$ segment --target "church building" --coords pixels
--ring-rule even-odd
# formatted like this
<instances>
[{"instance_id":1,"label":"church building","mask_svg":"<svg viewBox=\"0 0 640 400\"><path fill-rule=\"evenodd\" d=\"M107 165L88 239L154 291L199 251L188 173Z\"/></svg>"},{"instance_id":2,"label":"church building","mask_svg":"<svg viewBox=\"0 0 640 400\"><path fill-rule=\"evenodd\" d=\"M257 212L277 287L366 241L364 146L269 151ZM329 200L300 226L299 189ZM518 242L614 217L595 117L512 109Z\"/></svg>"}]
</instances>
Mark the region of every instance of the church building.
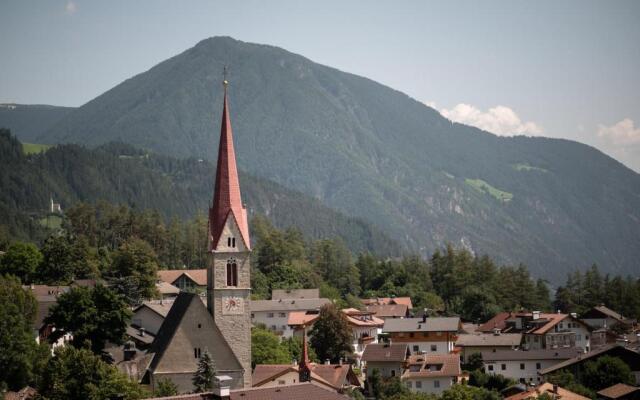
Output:
<instances>
[{"instance_id":1,"label":"church building","mask_svg":"<svg viewBox=\"0 0 640 400\"><path fill-rule=\"evenodd\" d=\"M251 388L251 323L249 302L250 298L250 254L251 250L247 214L241 198L227 95L228 82L224 80L224 101L213 200L213 204L209 211L209 222L208 233L210 260L207 270L207 306L197 294L181 292L164 321L149 351L153 357L143 381L155 389L160 381L168 379L177 384L181 393L193 391L192 379L201 356L208 350L215 362L218 375L226 375L232 378L231 389Z\"/></svg>"}]
</instances>

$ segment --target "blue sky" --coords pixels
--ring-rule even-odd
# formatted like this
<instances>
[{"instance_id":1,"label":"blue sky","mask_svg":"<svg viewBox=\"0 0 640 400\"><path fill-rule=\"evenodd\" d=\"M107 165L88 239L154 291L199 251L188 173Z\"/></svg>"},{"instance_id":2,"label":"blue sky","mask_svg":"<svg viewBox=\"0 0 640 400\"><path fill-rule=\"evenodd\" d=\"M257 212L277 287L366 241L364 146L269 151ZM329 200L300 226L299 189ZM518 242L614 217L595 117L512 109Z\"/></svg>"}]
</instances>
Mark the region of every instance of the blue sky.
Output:
<instances>
[{"instance_id":1,"label":"blue sky","mask_svg":"<svg viewBox=\"0 0 640 400\"><path fill-rule=\"evenodd\" d=\"M79 106L122 81L190 47L206 37L224 35L247 41L276 45L319 62L382 82L436 108L448 118L484 128L497 134L524 134L568 138L595 146L640 172L640 1L450 1L442 2L412 1L397 2L351 1L177 1L1 0L0 5L0 53L3 57L0 78L0 102L34 103Z\"/></svg>"}]
</instances>

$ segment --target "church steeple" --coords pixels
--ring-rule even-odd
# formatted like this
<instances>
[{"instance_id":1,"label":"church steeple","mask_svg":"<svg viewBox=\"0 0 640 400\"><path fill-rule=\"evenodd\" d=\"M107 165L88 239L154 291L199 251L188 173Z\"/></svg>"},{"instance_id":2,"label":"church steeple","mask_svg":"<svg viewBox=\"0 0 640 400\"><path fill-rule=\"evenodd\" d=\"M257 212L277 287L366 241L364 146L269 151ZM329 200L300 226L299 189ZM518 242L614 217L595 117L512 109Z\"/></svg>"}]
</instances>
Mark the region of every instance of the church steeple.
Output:
<instances>
[{"instance_id":1,"label":"church steeple","mask_svg":"<svg viewBox=\"0 0 640 400\"><path fill-rule=\"evenodd\" d=\"M218 155L213 202L213 206L209 212L209 218L210 250L216 250L224 225L229 218L233 217L239 229L246 248L250 249L249 233L246 210L242 203L233 140L232 128L229 113L228 97L227 92L228 84L225 67L224 90L224 101Z\"/></svg>"},{"instance_id":2,"label":"church steeple","mask_svg":"<svg viewBox=\"0 0 640 400\"><path fill-rule=\"evenodd\" d=\"M302 352L298 370L299 374L299 382L307 382L311 380L311 374L310 361L308 355L308 346L306 330L306 326L304 324L302 327L303 332L302 345Z\"/></svg>"}]
</instances>

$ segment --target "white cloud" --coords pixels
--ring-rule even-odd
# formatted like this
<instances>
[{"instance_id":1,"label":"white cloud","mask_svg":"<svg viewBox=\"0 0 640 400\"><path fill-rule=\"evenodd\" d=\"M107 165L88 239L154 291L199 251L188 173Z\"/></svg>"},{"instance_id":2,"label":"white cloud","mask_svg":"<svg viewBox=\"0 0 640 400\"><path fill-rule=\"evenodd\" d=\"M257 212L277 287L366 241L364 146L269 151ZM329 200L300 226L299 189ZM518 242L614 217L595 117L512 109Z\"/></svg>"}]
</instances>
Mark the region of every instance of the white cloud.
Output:
<instances>
[{"instance_id":1,"label":"white cloud","mask_svg":"<svg viewBox=\"0 0 640 400\"><path fill-rule=\"evenodd\" d=\"M640 144L640 127L635 127L633 119L626 118L611 126L607 126L600 124L598 127L598 136L607 139L615 145L619 145Z\"/></svg>"},{"instance_id":2,"label":"white cloud","mask_svg":"<svg viewBox=\"0 0 640 400\"><path fill-rule=\"evenodd\" d=\"M444 117L456 122L464 124L471 125L498 135L507 136L520 134L521 135L540 135L543 131L542 127L535 123L530 121L522 121L515 111L508 107L499 105L492 108L485 112L472 105L461 103L450 109L437 109L435 102L428 102L427 105L439 111Z\"/></svg>"},{"instance_id":3,"label":"white cloud","mask_svg":"<svg viewBox=\"0 0 640 400\"><path fill-rule=\"evenodd\" d=\"M74 15L77 10L77 6L75 2L73 1L68 1L65 6L65 13L69 15Z\"/></svg>"}]
</instances>

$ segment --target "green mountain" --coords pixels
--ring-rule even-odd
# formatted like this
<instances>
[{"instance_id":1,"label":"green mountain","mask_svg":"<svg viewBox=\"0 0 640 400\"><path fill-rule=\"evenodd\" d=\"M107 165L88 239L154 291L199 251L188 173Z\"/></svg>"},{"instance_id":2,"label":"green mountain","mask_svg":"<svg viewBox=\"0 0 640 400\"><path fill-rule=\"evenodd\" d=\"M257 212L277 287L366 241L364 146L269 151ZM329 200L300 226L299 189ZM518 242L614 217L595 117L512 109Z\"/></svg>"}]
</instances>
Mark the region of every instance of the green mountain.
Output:
<instances>
[{"instance_id":1,"label":"green mountain","mask_svg":"<svg viewBox=\"0 0 640 400\"><path fill-rule=\"evenodd\" d=\"M60 121L65 116L75 108L46 105L29 105L9 103L0 104L0 126L11 127L13 134L24 142L33 142L53 125Z\"/></svg>"},{"instance_id":2,"label":"green mountain","mask_svg":"<svg viewBox=\"0 0 640 400\"><path fill-rule=\"evenodd\" d=\"M402 93L365 78L339 71L275 47L246 43L223 37L204 40L194 47L126 81L71 112L39 138L40 143L72 142L95 146L116 140L177 157L214 158L222 100L221 73L225 64L230 66L230 98L239 165L241 169L320 199L326 205L374 224L405 247L426 254L447 242L491 255L503 263L526 263L535 275L552 279L563 278L566 270L598 263L607 272L636 274L640 255L640 176L592 147L566 140L522 137L499 137L472 127L450 122L436 111Z\"/></svg>"},{"instance_id":3,"label":"green mountain","mask_svg":"<svg viewBox=\"0 0 640 400\"><path fill-rule=\"evenodd\" d=\"M114 143L102 145L92 150L76 145L59 145L39 154L25 155L20 142L7 131L0 129L0 218L0 225L5 225L13 236L36 239L41 232L39 225L47 213L51 196L65 208L79 202L94 202L101 200L142 209L156 209L166 217L176 216L184 218L207 212L213 190L215 166L208 161L193 159L180 160L139 150L129 145ZM244 200L251 216L257 213L265 215L279 228L296 227L307 237L315 239L341 237L354 251L370 251L382 256L400 255L400 246L378 229L359 219L345 216L324 206L317 200L264 179L241 173L240 177Z\"/></svg>"}]
</instances>

